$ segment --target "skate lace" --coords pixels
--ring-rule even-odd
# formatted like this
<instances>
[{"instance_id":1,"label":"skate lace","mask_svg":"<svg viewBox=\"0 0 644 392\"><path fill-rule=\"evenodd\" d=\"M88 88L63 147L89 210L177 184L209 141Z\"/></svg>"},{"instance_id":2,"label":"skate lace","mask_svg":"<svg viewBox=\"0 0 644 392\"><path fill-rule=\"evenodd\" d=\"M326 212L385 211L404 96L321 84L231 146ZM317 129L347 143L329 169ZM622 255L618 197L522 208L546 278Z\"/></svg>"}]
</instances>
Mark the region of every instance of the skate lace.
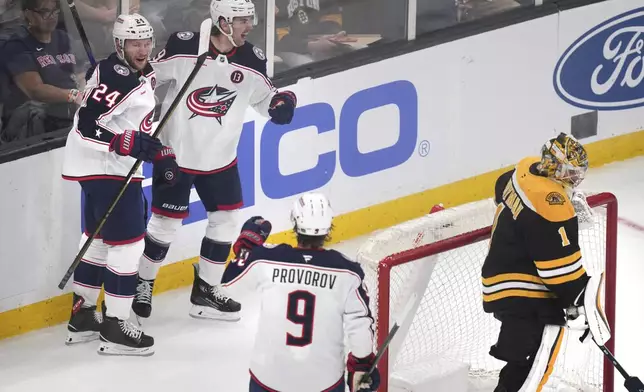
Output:
<instances>
[{"instance_id":1,"label":"skate lace","mask_svg":"<svg viewBox=\"0 0 644 392\"><path fill-rule=\"evenodd\" d=\"M101 324L103 322L103 318L102 313L98 311L94 311L93 313L94 320L99 324Z\"/></svg>"},{"instance_id":2,"label":"skate lace","mask_svg":"<svg viewBox=\"0 0 644 392\"><path fill-rule=\"evenodd\" d=\"M149 282L144 280L140 280L136 288L137 292L137 302L141 302L151 304L152 290L152 286Z\"/></svg>"},{"instance_id":3,"label":"skate lace","mask_svg":"<svg viewBox=\"0 0 644 392\"><path fill-rule=\"evenodd\" d=\"M141 335L142 335L142 331L135 326L135 325L128 321L124 320L119 320L119 325L124 334L134 339L140 339Z\"/></svg>"},{"instance_id":4,"label":"skate lace","mask_svg":"<svg viewBox=\"0 0 644 392\"><path fill-rule=\"evenodd\" d=\"M218 300L225 303L226 302L230 299L222 290L218 285L216 285L211 287L211 294Z\"/></svg>"}]
</instances>

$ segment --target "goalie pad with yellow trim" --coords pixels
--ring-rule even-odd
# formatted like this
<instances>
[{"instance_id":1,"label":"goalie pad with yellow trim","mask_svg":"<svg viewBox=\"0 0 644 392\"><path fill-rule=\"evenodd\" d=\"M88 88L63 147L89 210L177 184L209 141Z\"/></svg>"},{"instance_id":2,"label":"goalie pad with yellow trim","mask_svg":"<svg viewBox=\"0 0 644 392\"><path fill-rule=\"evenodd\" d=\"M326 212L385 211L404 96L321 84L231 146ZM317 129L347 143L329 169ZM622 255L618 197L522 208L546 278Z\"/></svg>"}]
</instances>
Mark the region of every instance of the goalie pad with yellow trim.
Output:
<instances>
[{"instance_id":1,"label":"goalie pad with yellow trim","mask_svg":"<svg viewBox=\"0 0 644 392\"><path fill-rule=\"evenodd\" d=\"M551 376L557 364L557 362L562 356L563 347L565 347L568 332L565 327L553 325L546 325L543 332L540 346L535 356L533 364L527 377L518 392L530 392L553 391L557 390L557 385L559 381L552 378Z\"/></svg>"},{"instance_id":2,"label":"goalie pad with yellow trim","mask_svg":"<svg viewBox=\"0 0 644 392\"><path fill-rule=\"evenodd\" d=\"M602 291L604 279L604 272L600 275L591 277L587 284L584 296L584 305L583 307L591 334L596 343L603 346L611 337L611 333L607 318L603 310L602 299Z\"/></svg>"}]
</instances>

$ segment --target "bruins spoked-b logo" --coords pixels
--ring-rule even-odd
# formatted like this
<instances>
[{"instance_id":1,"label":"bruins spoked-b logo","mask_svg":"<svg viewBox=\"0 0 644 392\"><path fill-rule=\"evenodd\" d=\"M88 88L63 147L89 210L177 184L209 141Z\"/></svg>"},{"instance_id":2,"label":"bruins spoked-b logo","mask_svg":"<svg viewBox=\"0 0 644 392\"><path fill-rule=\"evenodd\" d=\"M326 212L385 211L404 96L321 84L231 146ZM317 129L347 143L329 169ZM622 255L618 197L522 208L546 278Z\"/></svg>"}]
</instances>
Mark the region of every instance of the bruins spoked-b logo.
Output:
<instances>
[{"instance_id":1,"label":"bruins spoked-b logo","mask_svg":"<svg viewBox=\"0 0 644 392\"><path fill-rule=\"evenodd\" d=\"M199 88L188 95L186 102L188 109L192 112L191 119L197 116L211 117L216 119L221 126L221 118L226 115L235 100L237 96L237 91L231 91L225 88L216 85L209 87Z\"/></svg>"}]
</instances>

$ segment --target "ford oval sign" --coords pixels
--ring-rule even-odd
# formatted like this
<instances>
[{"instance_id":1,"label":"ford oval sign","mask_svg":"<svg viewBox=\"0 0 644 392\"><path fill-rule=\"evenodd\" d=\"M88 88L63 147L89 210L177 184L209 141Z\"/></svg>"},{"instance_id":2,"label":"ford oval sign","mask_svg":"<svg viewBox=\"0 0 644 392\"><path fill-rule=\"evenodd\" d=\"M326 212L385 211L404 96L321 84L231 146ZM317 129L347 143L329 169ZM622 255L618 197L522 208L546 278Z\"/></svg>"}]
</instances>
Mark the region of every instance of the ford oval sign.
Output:
<instances>
[{"instance_id":1,"label":"ford oval sign","mask_svg":"<svg viewBox=\"0 0 644 392\"><path fill-rule=\"evenodd\" d=\"M587 109L600 110L616 110L632 108L644 105L644 7L635 9L606 21L587 32L566 49L556 66L553 80L555 90L562 99L575 106Z\"/></svg>"}]
</instances>

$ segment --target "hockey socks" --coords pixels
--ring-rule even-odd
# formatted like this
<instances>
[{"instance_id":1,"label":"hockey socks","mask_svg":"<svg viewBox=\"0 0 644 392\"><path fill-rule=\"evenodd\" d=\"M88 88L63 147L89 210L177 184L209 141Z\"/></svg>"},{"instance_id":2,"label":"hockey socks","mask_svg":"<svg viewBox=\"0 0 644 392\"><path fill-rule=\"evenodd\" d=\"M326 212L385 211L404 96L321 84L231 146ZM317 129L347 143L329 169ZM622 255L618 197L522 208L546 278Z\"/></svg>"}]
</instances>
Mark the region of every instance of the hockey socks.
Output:
<instances>
[{"instance_id":1,"label":"hockey socks","mask_svg":"<svg viewBox=\"0 0 644 392\"><path fill-rule=\"evenodd\" d=\"M231 243L223 243L204 237L202 241L200 254L199 267L199 277L207 283L212 286L220 284L226 264L226 261L230 252L231 247Z\"/></svg>"},{"instance_id":2,"label":"hockey socks","mask_svg":"<svg viewBox=\"0 0 644 392\"><path fill-rule=\"evenodd\" d=\"M145 248L142 256L140 260L139 273L139 277L144 280L153 281L156 277L161 266L167 255L170 245L157 240L148 233L146 233L145 240Z\"/></svg>"},{"instance_id":3,"label":"hockey socks","mask_svg":"<svg viewBox=\"0 0 644 392\"><path fill-rule=\"evenodd\" d=\"M107 262L108 248L101 239L95 239L92 243L74 272L73 291L83 298L82 306L87 307L96 306L100 291L103 284L105 267ZM87 238L84 234L81 239L81 247Z\"/></svg>"},{"instance_id":4,"label":"hockey socks","mask_svg":"<svg viewBox=\"0 0 644 392\"><path fill-rule=\"evenodd\" d=\"M107 307L107 316L114 317L123 320L127 320L130 315L130 310L136 291L139 259L144 249L144 240L139 240L137 242L125 245L118 245L110 246L108 253L107 265L105 273L104 287L105 291L105 300Z\"/></svg>"}]
</instances>

